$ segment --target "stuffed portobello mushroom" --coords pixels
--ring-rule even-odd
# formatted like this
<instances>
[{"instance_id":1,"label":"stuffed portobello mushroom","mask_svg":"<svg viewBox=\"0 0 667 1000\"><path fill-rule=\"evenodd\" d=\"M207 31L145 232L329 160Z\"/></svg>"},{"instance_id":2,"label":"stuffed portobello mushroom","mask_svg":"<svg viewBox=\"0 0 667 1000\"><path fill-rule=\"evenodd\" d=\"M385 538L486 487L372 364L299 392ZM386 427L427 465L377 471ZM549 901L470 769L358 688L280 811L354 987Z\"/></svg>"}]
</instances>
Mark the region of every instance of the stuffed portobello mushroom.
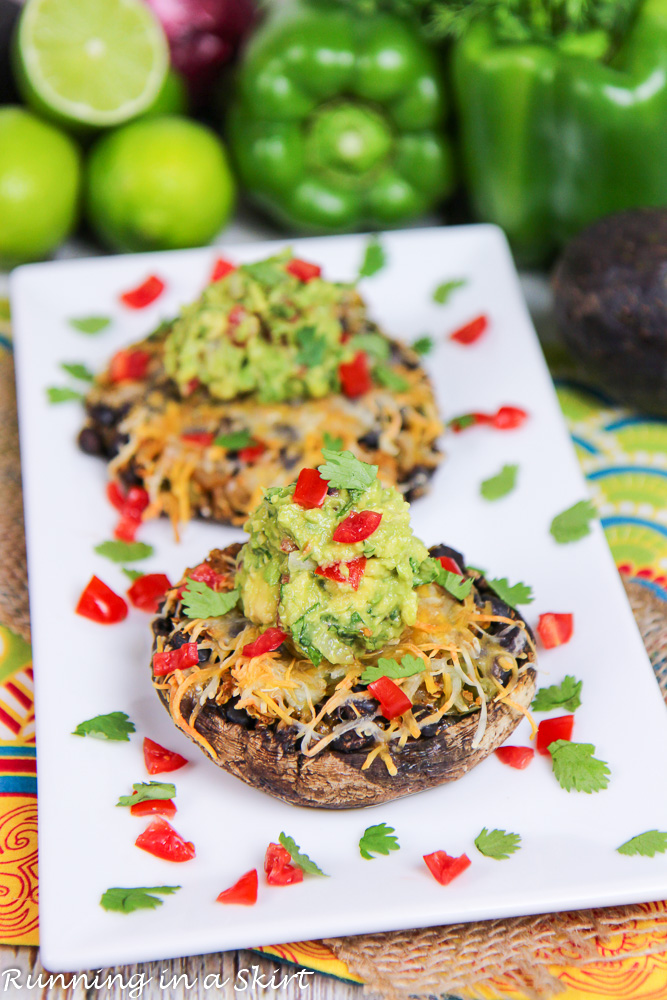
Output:
<instances>
[{"instance_id":1,"label":"stuffed portobello mushroom","mask_svg":"<svg viewBox=\"0 0 667 1000\"><path fill-rule=\"evenodd\" d=\"M154 624L153 683L176 724L222 768L261 790L296 805L341 809L377 804L459 778L506 740L526 712L535 690L535 649L531 631L514 609L501 602L478 571L465 568L462 554L442 544L428 549L412 532L408 504L395 487L382 487L375 466L360 462L349 452L325 451L320 469L304 468L291 486L269 488L246 524L249 541L214 551L169 591Z\"/></svg>"},{"instance_id":2,"label":"stuffed portobello mushroom","mask_svg":"<svg viewBox=\"0 0 667 1000\"><path fill-rule=\"evenodd\" d=\"M315 463L323 444L350 450L361 459L378 465L382 479L413 499L422 494L441 459L436 441L442 430L430 382L413 350L388 339L368 318L364 302L353 285L323 280L319 267L286 254L233 269L207 287L199 298L144 340L115 355L106 371L97 378L86 399L87 420L78 438L81 449L109 460L109 471L121 497L134 487L145 490L143 519L165 514L175 525L196 516L223 523L242 524L260 500L264 487L290 484L298 468Z\"/></svg>"}]
</instances>

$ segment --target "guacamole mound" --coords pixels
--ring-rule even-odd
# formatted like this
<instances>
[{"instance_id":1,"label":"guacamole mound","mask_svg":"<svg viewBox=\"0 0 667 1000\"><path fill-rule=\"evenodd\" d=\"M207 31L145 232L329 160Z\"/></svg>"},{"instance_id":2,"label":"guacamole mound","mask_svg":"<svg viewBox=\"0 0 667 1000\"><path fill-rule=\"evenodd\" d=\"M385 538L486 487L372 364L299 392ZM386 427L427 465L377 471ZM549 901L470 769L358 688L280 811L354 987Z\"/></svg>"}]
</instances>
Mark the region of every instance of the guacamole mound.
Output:
<instances>
[{"instance_id":1,"label":"guacamole mound","mask_svg":"<svg viewBox=\"0 0 667 1000\"><path fill-rule=\"evenodd\" d=\"M410 528L409 505L395 488L384 488L376 478L366 489L330 488L321 508L305 509L293 500L295 486L270 489L244 527L250 536L244 547L236 582L245 616L259 625L277 625L290 634L295 649L318 666L323 659L332 664L350 664L361 655L380 649L416 622L419 568L428 558L428 551ZM333 541L334 530L353 512L372 511L382 515L379 525L365 540L351 543ZM334 580L316 570L333 572ZM359 577L359 569L359 558L364 566Z\"/></svg>"},{"instance_id":2,"label":"guacamole mound","mask_svg":"<svg viewBox=\"0 0 667 1000\"><path fill-rule=\"evenodd\" d=\"M259 402L270 403L313 397L318 398L340 390L338 371L340 363L352 361L356 348L344 335L365 323L365 306L352 285L331 282L319 277L302 280L287 270L292 255L288 252L266 260L240 266L221 279L209 285L195 302L183 308L165 339L164 360L166 372L177 384L182 395L186 395L193 379L197 379L216 399L227 400L246 394L255 394Z\"/></svg>"}]
</instances>

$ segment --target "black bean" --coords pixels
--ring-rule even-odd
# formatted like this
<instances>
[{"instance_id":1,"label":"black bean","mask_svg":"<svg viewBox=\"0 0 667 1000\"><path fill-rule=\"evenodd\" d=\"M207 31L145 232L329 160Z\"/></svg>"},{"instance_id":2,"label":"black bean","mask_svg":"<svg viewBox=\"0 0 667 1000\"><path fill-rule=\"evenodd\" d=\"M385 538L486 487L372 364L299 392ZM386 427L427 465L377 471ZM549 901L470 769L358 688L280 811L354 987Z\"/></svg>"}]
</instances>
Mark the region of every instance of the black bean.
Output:
<instances>
[{"instance_id":1,"label":"black bean","mask_svg":"<svg viewBox=\"0 0 667 1000\"><path fill-rule=\"evenodd\" d=\"M301 460L299 455L290 454L287 447L282 447L279 452L281 463L286 470L290 470Z\"/></svg>"},{"instance_id":2,"label":"black bean","mask_svg":"<svg viewBox=\"0 0 667 1000\"><path fill-rule=\"evenodd\" d=\"M110 427L117 423L120 416L120 411L102 403L91 405L88 409L89 416L97 423L104 427Z\"/></svg>"},{"instance_id":3,"label":"black bean","mask_svg":"<svg viewBox=\"0 0 667 1000\"><path fill-rule=\"evenodd\" d=\"M418 705L413 708L413 716L417 722L433 714L435 710L434 706L430 705ZM430 738L436 735L441 725L440 721L421 727L421 736L424 738Z\"/></svg>"},{"instance_id":4,"label":"black bean","mask_svg":"<svg viewBox=\"0 0 667 1000\"><path fill-rule=\"evenodd\" d=\"M239 699L237 697L232 699L219 708L220 713L231 723L240 725L244 728L249 729L254 728L255 724L255 720L251 717L245 709L235 707Z\"/></svg>"},{"instance_id":5,"label":"black bean","mask_svg":"<svg viewBox=\"0 0 667 1000\"><path fill-rule=\"evenodd\" d=\"M244 620L240 620L231 623L228 628L228 633L230 638L235 638L243 631L246 626L247 622Z\"/></svg>"},{"instance_id":6,"label":"black bean","mask_svg":"<svg viewBox=\"0 0 667 1000\"><path fill-rule=\"evenodd\" d=\"M379 440L380 436L379 432L375 430L371 430L362 436L358 438L358 444L369 450L377 450L379 446Z\"/></svg>"},{"instance_id":7,"label":"black bean","mask_svg":"<svg viewBox=\"0 0 667 1000\"><path fill-rule=\"evenodd\" d=\"M169 617L157 617L152 624L152 628L154 635L166 636L170 635L173 628L173 620Z\"/></svg>"},{"instance_id":8,"label":"black bean","mask_svg":"<svg viewBox=\"0 0 667 1000\"><path fill-rule=\"evenodd\" d=\"M169 645L175 649L179 649L180 648L187 643L191 641L190 637L183 632L179 631L170 636Z\"/></svg>"},{"instance_id":9,"label":"black bean","mask_svg":"<svg viewBox=\"0 0 667 1000\"><path fill-rule=\"evenodd\" d=\"M206 647L204 648L198 646L198 663L201 664L206 662L209 660L211 653L211 649Z\"/></svg>"},{"instance_id":10,"label":"black bean","mask_svg":"<svg viewBox=\"0 0 667 1000\"><path fill-rule=\"evenodd\" d=\"M99 456L103 456L105 452L105 448L103 440L100 434L93 427L84 427L79 434L78 443L82 451L87 454Z\"/></svg>"}]
</instances>

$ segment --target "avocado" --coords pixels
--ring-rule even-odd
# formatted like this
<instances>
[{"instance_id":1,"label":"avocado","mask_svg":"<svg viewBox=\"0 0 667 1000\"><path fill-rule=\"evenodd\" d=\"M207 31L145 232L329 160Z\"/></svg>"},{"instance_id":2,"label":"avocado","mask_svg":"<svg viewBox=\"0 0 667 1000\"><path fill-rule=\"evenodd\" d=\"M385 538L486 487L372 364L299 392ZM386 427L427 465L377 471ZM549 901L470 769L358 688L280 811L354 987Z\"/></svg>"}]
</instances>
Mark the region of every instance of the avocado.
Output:
<instances>
[{"instance_id":1,"label":"avocado","mask_svg":"<svg viewBox=\"0 0 667 1000\"><path fill-rule=\"evenodd\" d=\"M552 280L557 323L566 345L582 365L593 382L618 401L642 411L667 416L667 209L643 209L617 213L589 226L567 245L555 269Z\"/></svg>"}]
</instances>

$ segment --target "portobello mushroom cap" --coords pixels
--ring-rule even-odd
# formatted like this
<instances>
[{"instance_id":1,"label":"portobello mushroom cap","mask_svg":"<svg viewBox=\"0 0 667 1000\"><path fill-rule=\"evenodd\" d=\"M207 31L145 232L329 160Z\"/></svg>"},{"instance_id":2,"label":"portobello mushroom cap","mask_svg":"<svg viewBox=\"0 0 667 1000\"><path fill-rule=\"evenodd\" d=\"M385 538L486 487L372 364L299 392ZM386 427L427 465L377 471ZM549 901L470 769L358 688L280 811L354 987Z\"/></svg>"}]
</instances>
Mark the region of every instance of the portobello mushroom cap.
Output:
<instances>
[{"instance_id":1,"label":"portobello mushroom cap","mask_svg":"<svg viewBox=\"0 0 667 1000\"><path fill-rule=\"evenodd\" d=\"M299 751L300 732L294 727L263 724L229 702L222 706L207 700L193 721L194 730L207 742L210 751L195 740L217 765L248 784L286 802L301 806L331 809L348 809L375 805L422 791L460 778L505 742L524 716L514 705L528 709L535 693L536 677L534 646L525 639L525 630L501 624L494 638L504 644L503 635L516 630L523 640L521 650L527 664L510 693L511 704L495 699L487 702L488 721L480 744L472 748L479 719L478 710L462 716L445 716L418 739L409 739L403 748L389 744L389 753L398 773L392 776L378 756L367 769L362 770L372 744L343 750L326 748L311 758ZM181 629L187 622L178 602L172 604L169 597L152 626L155 637L168 635L164 649L176 648L186 640ZM242 545L236 544L211 553L207 561L218 572L231 568ZM478 604L493 599L484 578L476 572L467 571L474 581L473 593ZM517 612L494 597L499 606L494 612L522 623ZM178 705L182 716L188 719L196 700L186 694ZM160 698L171 715L169 692L162 686L157 688ZM517 641L515 635L508 635L507 648ZM187 727L176 725L192 738ZM153 681L164 682L163 676Z\"/></svg>"}]
</instances>

